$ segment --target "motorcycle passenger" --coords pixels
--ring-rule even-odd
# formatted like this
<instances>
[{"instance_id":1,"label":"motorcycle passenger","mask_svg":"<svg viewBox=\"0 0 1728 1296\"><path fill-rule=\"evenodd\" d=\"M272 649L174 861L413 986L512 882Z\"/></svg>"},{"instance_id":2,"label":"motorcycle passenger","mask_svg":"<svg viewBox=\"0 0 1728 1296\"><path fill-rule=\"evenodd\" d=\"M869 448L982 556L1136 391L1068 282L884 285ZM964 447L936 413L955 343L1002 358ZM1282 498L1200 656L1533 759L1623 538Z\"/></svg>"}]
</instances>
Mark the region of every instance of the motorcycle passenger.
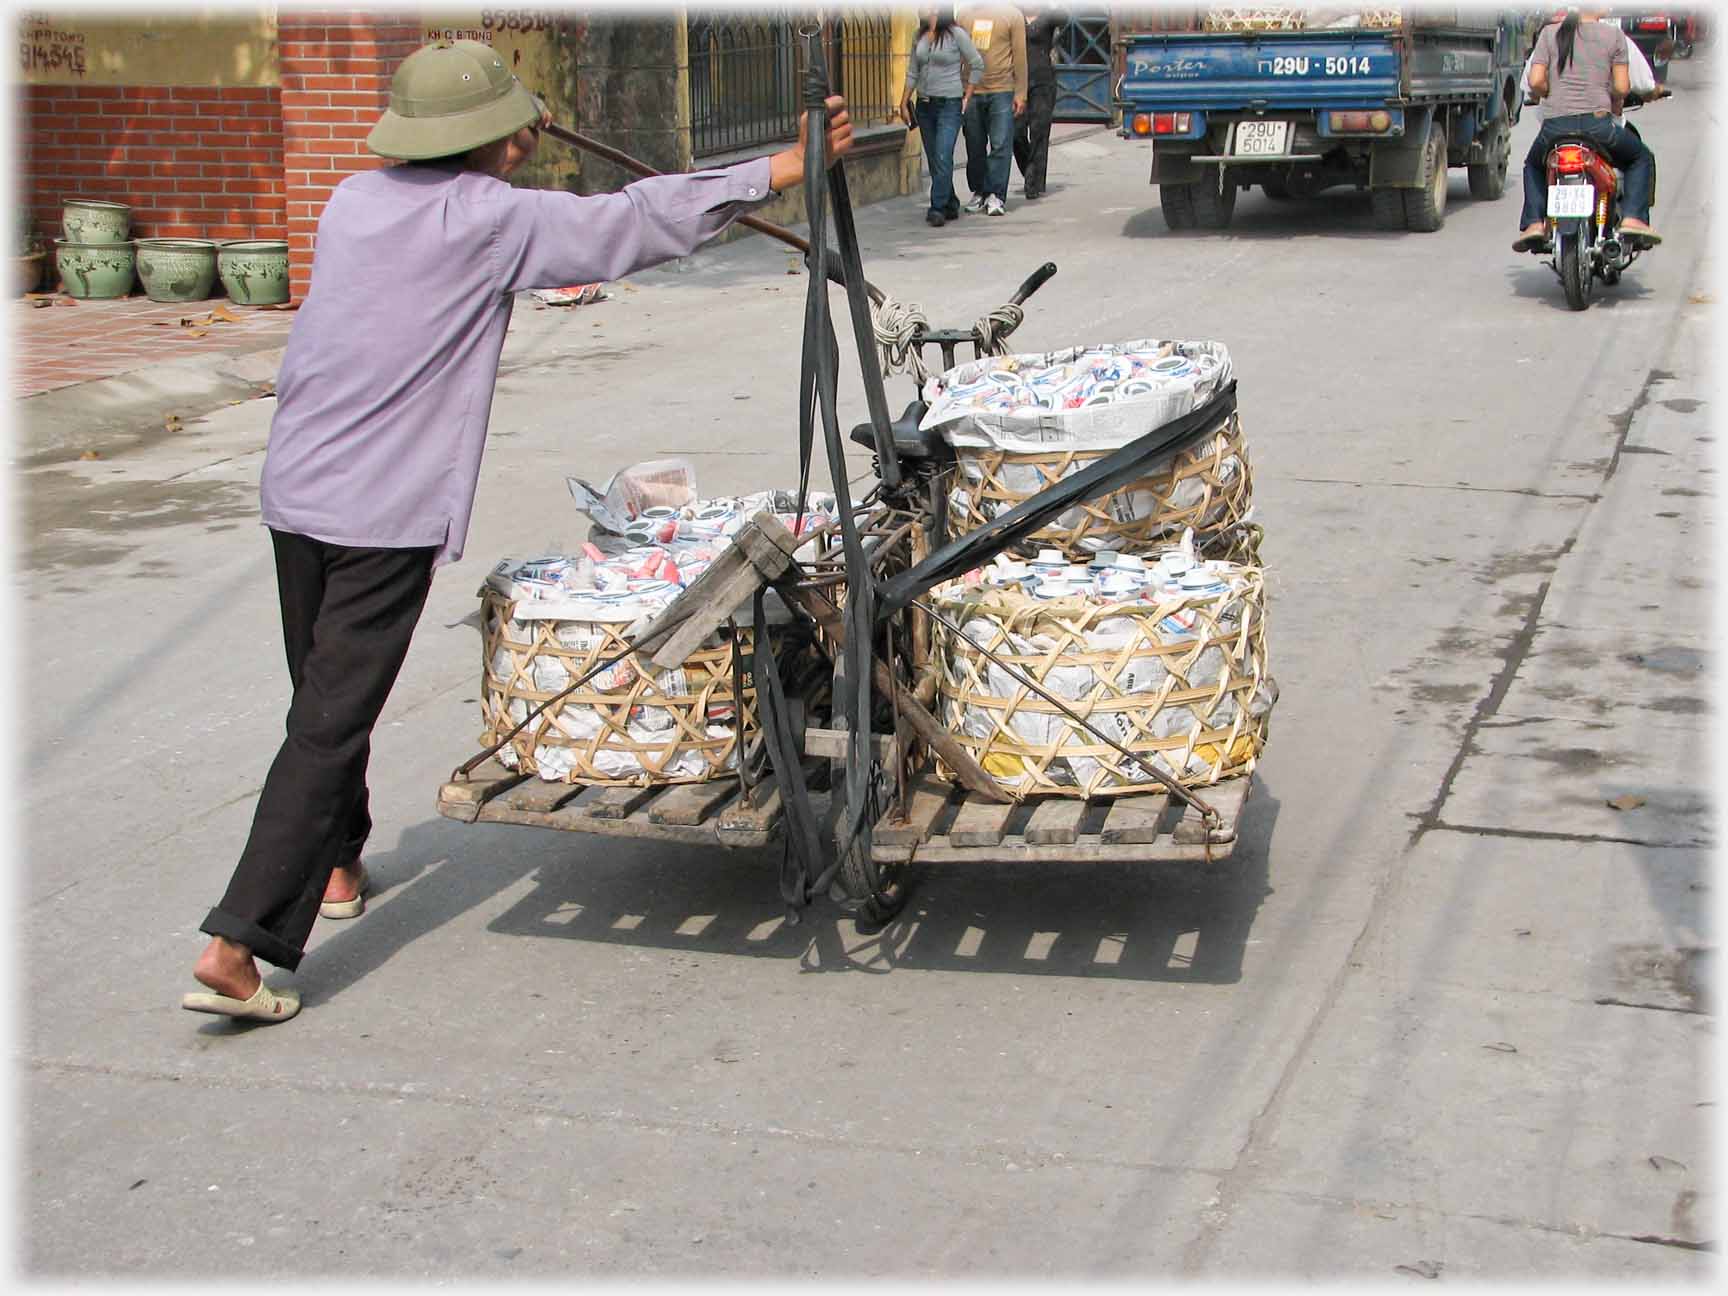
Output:
<instances>
[{"instance_id":1,"label":"motorcycle passenger","mask_svg":"<svg viewBox=\"0 0 1728 1296\"><path fill-rule=\"evenodd\" d=\"M1549 246L1545 214L1547 188L1546 155L1557 140L1570 136L1587 140L1626 172L1620 199L1622 236L1635 246L1652 247L1661 241L1648 223L1655 157L1639 137L1615 120L1614 114L1631 89L1625 41L1619 27L1600 21L1605 11L1600 7L1586 7L1543 29L1531 58L1529 73L1530 92L1539 100L1546 100L1544 121L1526 157L1524 167L1524 200L1520 235L1513 245L1515 251L1543 251Z\"/></svg>"}]
</instances>

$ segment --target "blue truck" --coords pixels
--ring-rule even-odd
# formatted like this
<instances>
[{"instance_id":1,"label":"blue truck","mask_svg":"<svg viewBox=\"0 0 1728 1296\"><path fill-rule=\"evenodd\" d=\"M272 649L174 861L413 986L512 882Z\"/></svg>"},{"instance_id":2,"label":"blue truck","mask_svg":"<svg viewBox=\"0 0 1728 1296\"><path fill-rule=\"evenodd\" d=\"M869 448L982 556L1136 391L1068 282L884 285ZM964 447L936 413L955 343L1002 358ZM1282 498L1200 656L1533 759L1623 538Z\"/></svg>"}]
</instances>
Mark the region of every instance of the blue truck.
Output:
<instances>
[{"instance_id":1,"label":"blue truck","mask_svg":"<svg viewBox=\"0 0 1728 1296\"><path fill-rule=\"evenodd\" d=\"M1525 20L1517 13L1451 11L1443 18L1418 18L1406 10L1360 11L1351 25L1283 30L1121 32L1117 38L1119 134L1153 143L1151 181L1158 186L1163 215L1170 229L1223 229L1230 223L1238 192L1258 184L1273 199L1301 197L1344 184L1367 190L1377 228L1428 232L1441 228L1446 210L1449 168L1465 167L1472 196L1493 201L1506 189L1511 133L1523 106L1519 86L1527 36Z\"/></svg>"}]
</instances>

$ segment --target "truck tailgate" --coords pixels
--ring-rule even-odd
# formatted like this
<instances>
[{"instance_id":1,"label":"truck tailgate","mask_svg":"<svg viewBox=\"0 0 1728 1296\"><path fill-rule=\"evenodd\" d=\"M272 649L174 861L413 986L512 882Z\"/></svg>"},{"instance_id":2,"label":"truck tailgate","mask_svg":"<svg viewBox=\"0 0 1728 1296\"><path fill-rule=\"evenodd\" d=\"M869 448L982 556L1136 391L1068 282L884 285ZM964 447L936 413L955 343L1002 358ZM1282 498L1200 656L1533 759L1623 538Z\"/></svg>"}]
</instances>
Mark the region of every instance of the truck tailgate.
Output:
<instances>
[{"instance_id":1,"label":"truck tailgate","mask_svg":"<svg viewBox=\"0 0 1728 1296\"><path fill-rule=\"evenodd\" d=\"M1312 32L1268 32L1237 35L1185 34L1131 36L1125 52L1124 75L1118 97L1135 112L1162 109L1237 109L1255 107L1376 106L1399 97L1400 67L1397 33L1343 30Z\"/></svg>"}]
</instances>

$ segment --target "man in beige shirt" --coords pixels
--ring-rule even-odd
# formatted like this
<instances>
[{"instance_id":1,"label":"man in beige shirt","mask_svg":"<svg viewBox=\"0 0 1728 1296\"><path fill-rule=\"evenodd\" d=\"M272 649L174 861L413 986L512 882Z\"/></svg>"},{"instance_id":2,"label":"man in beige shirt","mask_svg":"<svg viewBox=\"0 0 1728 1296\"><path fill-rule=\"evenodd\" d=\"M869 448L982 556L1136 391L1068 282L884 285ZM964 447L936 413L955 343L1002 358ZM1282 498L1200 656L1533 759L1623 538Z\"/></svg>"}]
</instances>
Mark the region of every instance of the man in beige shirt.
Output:
<instances>
[{"instance_id":1,"label":"man in beige shirt","mask_svg":"<svg viewBox=\"0 0 1728 1296\"><path fill-rule=\"evenodd\" d=\"M1028 70L1024 17L1014 4L985 2L958 6L955 21L966 31L984 60L984 78L972 87L973 92L962 122L967 151L966 178L972 196L965 210L993 215L1005 214L1015 120L1025 109L1028 92Z\"/></svg>"}]
</instances>

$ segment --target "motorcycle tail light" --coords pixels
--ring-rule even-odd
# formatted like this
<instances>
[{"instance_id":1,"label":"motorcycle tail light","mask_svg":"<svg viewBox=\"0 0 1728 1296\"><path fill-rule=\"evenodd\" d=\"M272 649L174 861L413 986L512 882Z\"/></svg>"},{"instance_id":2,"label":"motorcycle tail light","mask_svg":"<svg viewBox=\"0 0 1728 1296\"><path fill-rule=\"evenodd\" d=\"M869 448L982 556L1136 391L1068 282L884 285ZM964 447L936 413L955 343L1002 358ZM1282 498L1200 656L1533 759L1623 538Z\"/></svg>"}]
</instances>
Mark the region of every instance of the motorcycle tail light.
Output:
<instances>
[{"instance_id":1,"label":"motorcycle tail light","mask_svg":"<svg viewBox=\"0 0 1728 1296\"><path fill-rule=\"evenodd\" d=\"M1637 21L1636 29L1645 32L1663 32L1667 30L1668 22L1665 18L1644 18Z\"/></svg>"},{"instance_id":2,"label":"motorcycle tail light","mask_svg":"<svg viewBox=\"0 0 1728 1296\"><path fill-rule=\"evenodd\" d=\"M1586 168L1586 158L1585 151L1581 146L1573 145L1560 146L1555 155L1555 165L1558 172L1565 174L1582 174Z\"/></svg>"}]
</instances>

